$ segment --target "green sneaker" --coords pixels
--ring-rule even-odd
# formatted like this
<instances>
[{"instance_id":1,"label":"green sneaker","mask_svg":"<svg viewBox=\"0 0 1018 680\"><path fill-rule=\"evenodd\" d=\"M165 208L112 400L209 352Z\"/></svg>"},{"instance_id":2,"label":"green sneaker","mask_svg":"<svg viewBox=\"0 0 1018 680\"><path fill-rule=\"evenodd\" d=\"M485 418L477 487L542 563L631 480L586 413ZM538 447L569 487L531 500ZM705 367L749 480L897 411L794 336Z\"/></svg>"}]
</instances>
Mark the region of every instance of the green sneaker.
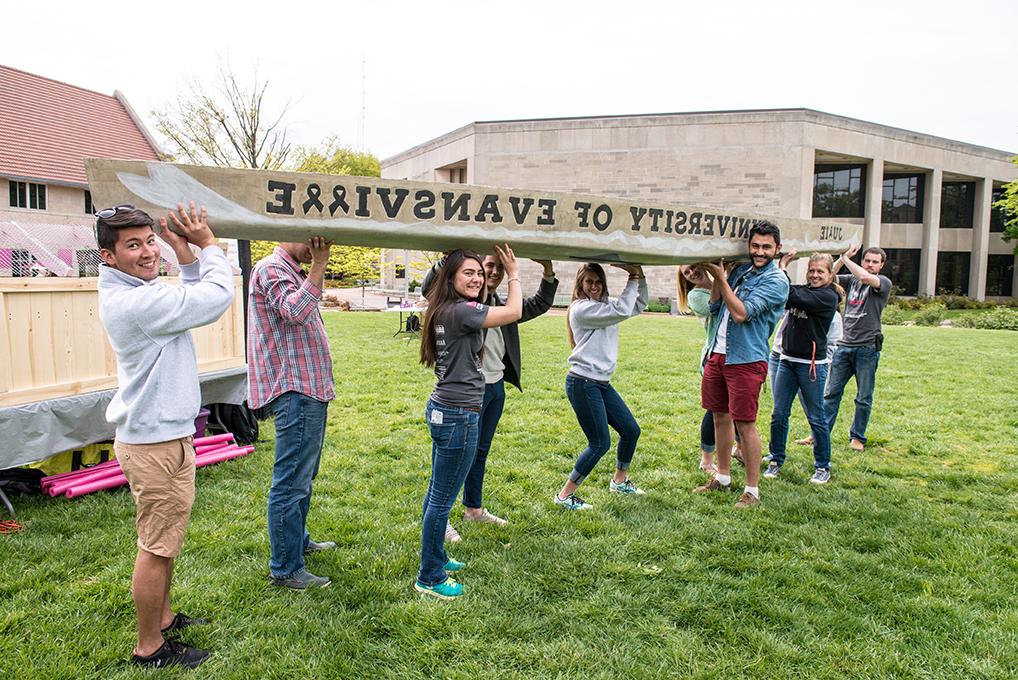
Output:
<instances>
[{"instance_id":1,"label":"green sneaker","mask_svg":"<svg viewBox=\"0 0 1018 680\"><path fill-rule=\"evenodd\" d=\"M462 596L464 589L463 585L459 583L454 579L450 577L443 582L432 586L427 586L416 580L414 587L416 591L442 600L452 600Z\"/></svg>"},{"instance_id":2,"label":"green sneaker","mask_svg":"<svg viewBox=\"0 0 1018 680\"><path fill-rule=\"evenodd\" d=\"M457 572L463 570L467 566L465 562L461 562L454 559L450 558L444 566L444 570L448 572Z\"/></svg>"}]
</instances>

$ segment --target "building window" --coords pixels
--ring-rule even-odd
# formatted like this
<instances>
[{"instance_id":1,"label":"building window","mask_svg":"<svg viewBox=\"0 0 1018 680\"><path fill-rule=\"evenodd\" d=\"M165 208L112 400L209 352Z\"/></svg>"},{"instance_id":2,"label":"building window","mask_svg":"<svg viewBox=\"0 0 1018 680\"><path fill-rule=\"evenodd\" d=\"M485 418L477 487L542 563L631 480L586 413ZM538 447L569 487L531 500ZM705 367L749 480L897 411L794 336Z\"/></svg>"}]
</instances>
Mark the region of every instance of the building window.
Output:
<instances>
[{"instance_id":1,"label":"building window","mask_svg":"<svg viewBox=\"0 0 1018 680\"><path fill-rule=\"evenodd\" d=\"M975 182L944 182L942 186L940 228L972 228L973 224L975 186Z\"/></svg>"},{"instance_id":2,"label":"building window","mask_svg":"<svg viewBox=\"0 0 1018 680\"><path fill-rule=\"evenodd\" d=\"M881 272L891 279L893 286L900 290L900 295L911 296L916 295L918 291L921 249L908 249L886 248L887 258L885 266Z\"/></svg>"},{"instance_id":3,"label":"building window","mask_svg":"<svg viewBox=\"0 0 1018 680\"><path fill-rule=\"evenodd\" d=\"M1014 269L1015 257L1009 254L992 254L988 256L985 295L990 296L996 296L1009 297L1013 296Z\"/></svg>"},{"instance_id":4,"label":"building window","mask_svg":"<svg viewBox=\"0 0 1018 680\"><path fill-rule=\"evenodd\" d=\"M94 215L95 210L93 205L92 200L91 194L89 190L84 190L84 204L85 214L90 215Z\"/></svg>"},{"instance_id":5,"label":"building window","mask_svg":"<svg viewBox=\"0 0 1018 680\"><path fill-rule=\"evenodd\" d=\"M10 207L23 208L27 208L27 192L26 183L11 180L9 183L9 192L10 196L9 203Z\"/></svg>"},{"instance_id":6,"label":"building window","mask_svg":"<svg viewBox=\"0 0 1018 680\"><path fill-rule=\"evenodd\" d=\"M938 294L953 294L968 295L968 287L970 263L970 252L938 252L936 280L935 288Z\"/></svg>"},{"instance_id":7,"label":"building window","mask_svg":"<svg viewBox=\"0 0 1018 680\"><path fill-rule=\"evenodd\" d=\"M1002 200L1006 197L1006 193L1003 187L993 189L992 196L990 223L990 233L1002 233L1009 218L1009 216L1003 207L992 205Z\"/></svg>"},{"instance_id":8,"label":"building window","mask_svg":"<svg viewBox=\"0 0 1018 680\"><path fill-rule=\"evenodd\" d=\"M919 174L901 175L885 175L883 179L881 221L885 223L923 223L923 206L925 177Z\"/></svg>"},{"instance_id":9,"label":"building window","mask_svg":"<svg viewBox=\"0 0 1018 680\"><path fill-rule=\"evenodd\" d=\"M32 276L32 266L34 263L34 258L27 250L19 249L14 249L12 252L12 272L11 276L16 277L28 277Z\"/></svg>"},{"instance_id":10,"label":"building window","mask_svg":"<svg viewBox=\"0 0 1018 680\"><path fill-rule=\"evenodd\" d=\"M12 179L9 183L9 206L17 208L27 208L41 210L46 210L46 185L36 183L13 181Z\"/></svg>"},{"instance_id":11,"label":"building window","mask_svg":"<svg viewBox=\"0 0 1018 680\"><path fill-rule=\"evenodd\" d=\"M813 217L864 217L866 167L861 165L857 166L835 165L815 165L814 177Z\"/></svg>"}]
</instances>

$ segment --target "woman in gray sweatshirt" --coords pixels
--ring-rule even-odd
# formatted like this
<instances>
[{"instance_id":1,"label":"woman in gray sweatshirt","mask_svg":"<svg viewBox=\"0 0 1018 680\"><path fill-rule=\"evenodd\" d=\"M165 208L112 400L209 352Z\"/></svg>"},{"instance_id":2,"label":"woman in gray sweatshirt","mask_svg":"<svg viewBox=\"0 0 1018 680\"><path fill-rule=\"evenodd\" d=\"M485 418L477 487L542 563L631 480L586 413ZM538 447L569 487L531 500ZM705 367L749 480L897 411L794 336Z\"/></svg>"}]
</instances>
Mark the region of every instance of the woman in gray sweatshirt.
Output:
<instances>
[{"instance_id":1,"label":"woman in gray sweatshirt","mask_svg":"<svg viewBox=\"0 0 1018 680\"><path fill-rule=\"evenodd\" d=\"M593 507L574 494L576 490L611 446L609 426L619 434L616 470L609 487L610 492L635 495L645 493L628 478L628 470L640 433L640 428L626 404L609 382L616 367L618 351L618 324L644 310L648 301L648 288L642 269L639 265L613 265L629 273L629 281L619 298L609 298L604 268L597 264L587 264L578 269L567 320L569 341L573 351L569 358L570 370L566 378L566 392L581 428L588 440L565 484L553 500L569 510L584 510Z\"/></svg>"}]
</instances>

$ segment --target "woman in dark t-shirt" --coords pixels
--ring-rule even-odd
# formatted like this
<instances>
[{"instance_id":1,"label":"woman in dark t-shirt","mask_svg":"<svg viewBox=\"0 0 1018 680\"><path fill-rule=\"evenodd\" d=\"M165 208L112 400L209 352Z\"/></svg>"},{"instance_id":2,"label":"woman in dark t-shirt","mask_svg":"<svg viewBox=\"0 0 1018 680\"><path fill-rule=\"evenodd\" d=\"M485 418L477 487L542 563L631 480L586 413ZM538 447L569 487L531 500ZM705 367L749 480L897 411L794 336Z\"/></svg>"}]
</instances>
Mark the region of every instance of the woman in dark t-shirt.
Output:
<instances>
[{"instance_id":1,"label":"woman in dark t-shirt","mask_svg":"<svg viewBox=\"0 0 1018 680\"><path fill-rule=\"evenodd\" d=\"M813 435L814 457L814 473L810 480L814 484L825 484L830 478L830 436L824 409L823 393L828 369L827 337L830 325L844 294L843 289L834 281L833 259L829 254L815 253L809 257L807 275L808 285L791 285L786 306L788 313L781 331L781 355L773 385L774 403L770 427L769 462L763 477L773 478L778 476L785 461L789 419L792 404L797 393L801 393L804 407ZM788 264L788 259L782 258L782 267Z\"/></svg>"},{"instance_id":2,"label":"woman in dark t-shirt","mask_svg":"<svg viewBox=\"0 0 1018 680\"><path fill-rule=\"evenodd\" d=\"M522 296L516 259L511 248L507 245L495 248L508 279L509 292L505 306L491 307L482 303L485 293L485 274L481 257L469 251L455 250L447 256L427 294L428 306L424 321L419 362L435 369L435 388L426 405L425 414L432 440L432 471L424 501L420 571L414 584L417 591L442 599L453 599L462 595L464 587L446 573L461 571L466 565L448 557L445 551L444 538L450 510L473 463L477 446L479 418L485 388L480 354L483 343L483 329L501 326L518 321L522 314Z\"/></svg>"}]
</instances>

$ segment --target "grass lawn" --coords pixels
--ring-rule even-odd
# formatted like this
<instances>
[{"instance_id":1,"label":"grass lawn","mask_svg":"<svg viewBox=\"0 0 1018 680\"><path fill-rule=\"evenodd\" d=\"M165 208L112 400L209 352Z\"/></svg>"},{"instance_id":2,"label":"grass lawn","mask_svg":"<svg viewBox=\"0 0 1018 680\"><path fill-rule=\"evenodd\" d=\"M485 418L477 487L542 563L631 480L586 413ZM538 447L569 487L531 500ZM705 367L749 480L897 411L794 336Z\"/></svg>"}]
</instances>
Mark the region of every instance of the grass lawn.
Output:
<instances>
[{"instance_id":1,"label":"grass lawn","mask_svg":"<svg viewBox=\"0 0 1018 680\"><path fill-rule=\"evenodd\" d=\"M1016 546L1018 397L1013 332L888 327L867 452L849 454L846 439L852 404L846 400L833 440L833 481L823 488L810 485L811 454L793 445L781 479L762 481L763 506L755 510L735 511L736 494L696 497L700 384L696 364L703 331L694 320L645 315L622 325L620 367L614 382L644 428L631 474L650 494L636 499L609 495L610 453L580 491L595 510L570 514L550 503L584 442L564 394L566 346L563 317L543 317L523 326L524 395L512 390L489 459L485 505L512 522L504 529L468 526L450 555L468 562L465 597L452 604L423 599L411 589L418 564L420 505L429 474L430 444L422 409L434 379L416 363L417 343L390 337L396 322L390 315L327 313L338 388L309 522L313 538L337 540L340 549L310 558L310 570L333 578L332 588L305 594L269 587L265 511L272 461L271 422L254 456L198 471L198 496L184 552L177 562L174 603L185 612L213 618L212 626L188 630L182 639L214 651L194 678L640 677L885 677L1002 678L1018 673L1018 550ZM129 586L134 554L133 503L127 490L69 500L14 498L24 531L0 538L0 678L90 678L157 677L127 665L135 631ZM808 432L801 411L792 422L793 438ZM769 424L770 392L761 399L761 423Z\"/></svg>"}]
</instances>

